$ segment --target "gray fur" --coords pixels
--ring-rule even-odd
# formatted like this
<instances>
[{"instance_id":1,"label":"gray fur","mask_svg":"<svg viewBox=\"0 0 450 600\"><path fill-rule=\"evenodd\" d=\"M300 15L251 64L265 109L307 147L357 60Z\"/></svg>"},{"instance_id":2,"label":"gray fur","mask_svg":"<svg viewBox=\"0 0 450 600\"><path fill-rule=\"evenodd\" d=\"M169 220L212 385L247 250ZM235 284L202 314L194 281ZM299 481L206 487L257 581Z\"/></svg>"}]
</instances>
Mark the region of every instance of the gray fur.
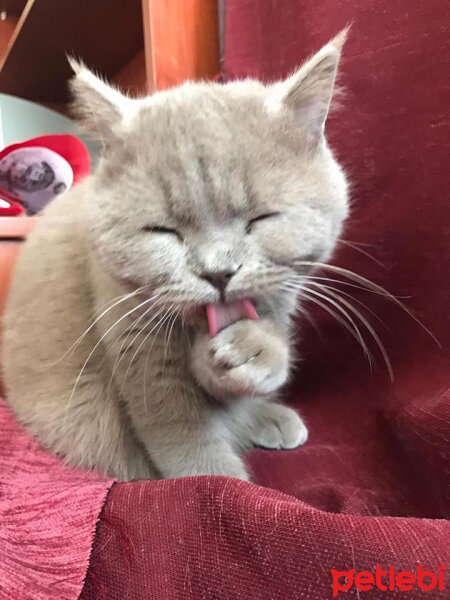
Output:
<instances>
[{"instance_id":1,"label":"gray fur","mask_svg":"<svg viewBox=\"0 0 450 600\"><path fill-rule=\"evenodd\" d=\"M288 80L269 86L250 80L226 84L189 83L142 100L127 99L77 63L73 88L82 123L104 143L104 154L96 172L66 196L53 201L26 242L18 262L6 312L3 362L9 400L20 421L48 448L64 456L69 463L94 468L123 479L154 476L169 477L209 473L249 478L240 451L255 445L276 449L292 448L306 441L307 430L297 413L276 401L276 394L288 377L291 364L290 324L299 291L285 287L296 273L295 260L313 258L323 261L330 257L347 213L347 185L343 174L327 146L323 133L343 37L335 38ZM224 270L236 271L226 287L226 299L251 298L255 304L261 320L236 322L210 339L203 305L220 300L219 292L203 275ZM151 227L173 228L179 234L151 231ZM273 215L249 225L250 220L268 214Z\"/></svg>"}]
</instances>

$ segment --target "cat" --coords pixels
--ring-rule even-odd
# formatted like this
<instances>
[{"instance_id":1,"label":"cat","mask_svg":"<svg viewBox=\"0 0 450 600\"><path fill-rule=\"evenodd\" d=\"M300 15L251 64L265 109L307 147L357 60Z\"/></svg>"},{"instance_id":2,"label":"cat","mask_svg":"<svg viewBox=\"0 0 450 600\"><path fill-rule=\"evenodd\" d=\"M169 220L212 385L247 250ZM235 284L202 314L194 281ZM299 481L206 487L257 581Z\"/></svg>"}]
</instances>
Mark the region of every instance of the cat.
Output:
<instances>
[{"instance_id":1,"label":"cat","mask_svg":"<svg viewBox=\"0 0 450 600\"><path fill-rule=\"evenodd\" d=\"M46 209L25 244L15 271L4 319L3 367L9 402L19 420L47 447L73 465L97 469L120 480L213 474L250 479L242 452L248 448L291 449L304 443L309 433L299 413L281 403L276 395L289 376L294 359L291 339L300 281L312 269L311 262L329 260L349 210L347 180L324 139L324 130L345 35L343 31L288 78L271 85L248 79L225 84L189 82L143 99L130 99L72 60L74 105L85 128L103 144L102 158L94 173L62 198L56 198Z\"/></svg>"}]
</instances>

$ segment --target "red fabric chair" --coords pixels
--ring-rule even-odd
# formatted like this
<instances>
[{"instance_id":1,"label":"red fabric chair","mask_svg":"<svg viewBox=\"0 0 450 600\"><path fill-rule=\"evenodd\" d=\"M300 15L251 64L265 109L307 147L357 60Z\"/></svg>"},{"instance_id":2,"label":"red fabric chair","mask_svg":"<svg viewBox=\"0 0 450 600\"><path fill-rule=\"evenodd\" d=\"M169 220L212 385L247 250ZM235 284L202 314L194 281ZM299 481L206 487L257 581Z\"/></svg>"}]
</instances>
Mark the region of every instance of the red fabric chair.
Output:
<instances>
[{"instance_id":1,"label":"red fabric chair","mask_svg":"<svg viewBox=\"0 0 450 600\"><path fill-rule=\"evenodd\" d=\"M225 74L228 79L250 75L270 80L286 74L347 24L354 21L340 70L346 91L342 109L328 122L329 138L352 181L353 212L343 239L374 255L376 262L349 245L342 244L333 263L356 271L402 297L412 311L439 338L442 348L410 317L383 297L348 288L352 295L373 310L388 328L373 321L392 361L396 380L391 384L381 360L372 374L357 344L326 314L315 314L322 341L307 322L300 322L302 360L286 399L303 413L311 431L305 447L289 452L254 451L249 458L257 486L224 478L208 477L169 481L121 483L112 487L100 520L83 598L193 598L305 598L322 600L333 596L331 569L375 572L376 565L416 572L418 565L433 572L450 561L450 501L449 289L450 225L448 179L450 85L450 10L444 0L343 0L313 0L273 2L227 0ZM363 598L382 598L401 589L402 579L386 592L375 585ZM448 598L450 582L446 582L446 592L429 588L426 598ZM422 598L421 588L415 583L407 598ZM350 598L361 593L353 585Z\"/></svg>"}]
</instances>

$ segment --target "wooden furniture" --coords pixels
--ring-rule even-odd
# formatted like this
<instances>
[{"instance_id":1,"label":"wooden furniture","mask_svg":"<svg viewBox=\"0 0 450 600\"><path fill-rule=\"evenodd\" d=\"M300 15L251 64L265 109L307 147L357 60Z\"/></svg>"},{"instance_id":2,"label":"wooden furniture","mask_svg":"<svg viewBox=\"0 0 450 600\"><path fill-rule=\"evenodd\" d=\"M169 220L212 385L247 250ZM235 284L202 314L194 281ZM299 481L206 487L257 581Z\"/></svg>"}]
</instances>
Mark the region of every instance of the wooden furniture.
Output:
<instances>
[{"instance_id":1,"label":"wooden furniture","mask_svg":"<svg viewBox=\"0 0 450 600\"><path fill-rule=\"evenodd\" d=\"M19 253L21 245L34 226L36 221L36 217L0 217L0 352L1 350L1 339L2 313L5 306L9 287L13 273L13 269ZM3 388L1 378L1 364L0 366L0 397L3 393Z\"/></svg>"},{"instance_id":2,"label":"wooden furniture","mask_svg":"<svg viewBox=\"0 0 450 600\"><path fill-rule=\"evenodd\" d=\"M36 217L0 217L0 315L3 309L10 281L13 267L17 258L21 243L32 229L36 221Z\"/></svg>"},{"instance_id":3,"label":"wooden furniture","mask_svg":"<svg viewBox=\"0 0 450 600\"><path fill-rule=\"evenodd\" d=\"M112 80L134 95L141 95L176 85L187 79L211 79L219 73L218 0L0 0L0 91L48 105L64 112L69 98L67 84L71 71L66 58L66 53L79 58L107 79Z\"/></svg>"},{"instance_id":4,"label":"wooden furniture","mask_svg":"<svg viewBox=\"0 0 450 600\"><path fill-rule=\"evenodd\" d=\"M217 0L170 0L163 2L159 0L143 0L146 66L148 87L149 91L169 88L190 79L212 79L219 75L220 69L219 42L219 22Z\"/></svg>"}]
</instances>

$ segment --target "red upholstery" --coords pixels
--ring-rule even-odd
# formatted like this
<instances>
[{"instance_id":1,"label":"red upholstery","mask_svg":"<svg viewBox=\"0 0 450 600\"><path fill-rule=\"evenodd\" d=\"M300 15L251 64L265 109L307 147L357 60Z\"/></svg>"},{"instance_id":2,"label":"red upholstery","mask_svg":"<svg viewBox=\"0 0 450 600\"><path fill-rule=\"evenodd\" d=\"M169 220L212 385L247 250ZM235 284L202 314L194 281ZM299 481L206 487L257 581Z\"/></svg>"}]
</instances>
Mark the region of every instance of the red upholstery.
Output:
<instances>
[{"instance_id":1,"label":"red upholstery","mask_svg":"<svg viewBox=\"0 0 450 600\"><path fill-rule=\"evenodd\" d=\"M307 446L291 452L255 451L250 458L255 481L266 488L217 477L114 485L101 517L83 598L190 598L194 599L303 598L323 600L332 596L330 569L374 571L376 565L415 570L418 564L435 571L440 563L449 563L450 517L449 273L450 247L448 164L450 145L450 10L446 0L311 0L275 2L227 0L225 70L228 78L256 75L269 79L286 74L300 61L354 19L342 66L342 82L347 90L343 108L328 124L329 137L352 181L354 208L344 239L370 245L361 247L383 263L383 267L346 245L336 254L335 263L357 271L406 299L408 306L440 339L442 350L413 320L382 297L347 288L386 322L387 328L373 320L391 358L396 377L392 385L380 360L372 375L356 343L326 314L315 314L323 341L307 323L301 323L303 360L286 398L304 414L311 433ZM369 600L397 594L376 589L363 596ZM450 580L446 592L428 591L426 598L449 598ZM424 594L415 586L407 598L421 598ZM348 597L358 597L354 588Z\"/></svg>"}]
</instances>

